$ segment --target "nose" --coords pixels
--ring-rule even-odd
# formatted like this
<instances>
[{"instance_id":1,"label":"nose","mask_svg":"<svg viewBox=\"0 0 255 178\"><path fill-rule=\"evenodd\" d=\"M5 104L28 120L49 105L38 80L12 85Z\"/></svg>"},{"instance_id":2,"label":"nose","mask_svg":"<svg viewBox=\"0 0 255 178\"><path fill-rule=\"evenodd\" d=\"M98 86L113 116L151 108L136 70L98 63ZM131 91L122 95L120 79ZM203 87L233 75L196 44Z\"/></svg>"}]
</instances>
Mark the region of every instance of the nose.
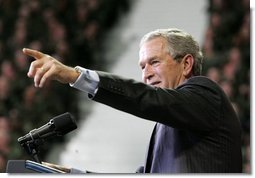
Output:
<instances>
[{"instance_id":1,"label":"nose","mask_svg":"<svg viewBox=\"0 0 255 178\"><path fill-rule=\"evenodd\" d=\"M144 69L143 70L143 79L144 83L148 83L152 77L153 77L154 73L151 66L150 65L146 65Z\"/></svg>"}]
</instances>

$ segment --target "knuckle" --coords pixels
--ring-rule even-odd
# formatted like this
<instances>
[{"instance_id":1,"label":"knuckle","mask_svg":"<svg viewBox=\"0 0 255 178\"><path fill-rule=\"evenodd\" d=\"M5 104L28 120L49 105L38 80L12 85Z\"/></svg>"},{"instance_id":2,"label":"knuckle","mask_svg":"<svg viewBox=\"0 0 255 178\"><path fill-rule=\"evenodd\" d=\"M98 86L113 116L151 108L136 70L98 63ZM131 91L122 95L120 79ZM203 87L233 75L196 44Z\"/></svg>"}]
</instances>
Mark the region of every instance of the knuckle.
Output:
<instances>
[{"instance_id":1,"label":"knuckle","mask_svg":"<svg viewBox=\"0 0 255 178\"><path fill-rule=\"evenodd\" d=\"M30 66L32 67L30 68L35 68L36 62L34 61L32 62L31 62Z\"/></svg>"},{"instance_id":2,"label":"knuckle","mask_svg":"<svg viewBox=\"0 0 255 178\"><path fill-rule=\"evenodd\" d=\"M46 55L45 58L49 60L50 60L54 59L49 55Z\"/></svg>"},{"instance_id":3,"label":"knuckle","mask_svg":"<svg viewBox=\"0 0 255 178\"><path fill-rule=\"evenodd\" d=\"M51 67L51 68L55 66L56 65L54 60L51 60L47 62L47 65Z\"/></svg>"},{"instance_id":4,"label":"knuckle","mask_svg":"<svg viewBox=\"0 0 255 178\"><path fill-rule=\"evenodd\" d=\"M57 64L53 61L51 66L53 67L51 67L54 72L57 68Z\"/></svg>"},{"instance_id":5,"label":"knuckle","mask_svg":"<svg viewBox=\"0 0 255 178\"><path fill-rule=\"evenodd\" d=\"M42 78L43 81L47 80L49 77L46 73Z\"/></svg>"}]
</instances>

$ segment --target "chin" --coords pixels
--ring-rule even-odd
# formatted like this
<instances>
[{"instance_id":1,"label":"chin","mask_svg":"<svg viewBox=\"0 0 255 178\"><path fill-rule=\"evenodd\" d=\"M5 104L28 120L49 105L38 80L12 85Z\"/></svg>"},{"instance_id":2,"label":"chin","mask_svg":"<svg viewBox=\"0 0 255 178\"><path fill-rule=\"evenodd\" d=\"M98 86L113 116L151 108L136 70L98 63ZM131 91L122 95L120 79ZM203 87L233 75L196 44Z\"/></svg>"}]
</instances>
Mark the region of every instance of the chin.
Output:
<instances>
[{"instance_id":1,"label":"chin","mask_svg":"<svg viewBox=\"0 0 255 178\"><path fill-rule=\"evenodd\" d=\"M161 85L156 85L153 87L162 88L168 88Z\"/></svg>"}]
</instances>

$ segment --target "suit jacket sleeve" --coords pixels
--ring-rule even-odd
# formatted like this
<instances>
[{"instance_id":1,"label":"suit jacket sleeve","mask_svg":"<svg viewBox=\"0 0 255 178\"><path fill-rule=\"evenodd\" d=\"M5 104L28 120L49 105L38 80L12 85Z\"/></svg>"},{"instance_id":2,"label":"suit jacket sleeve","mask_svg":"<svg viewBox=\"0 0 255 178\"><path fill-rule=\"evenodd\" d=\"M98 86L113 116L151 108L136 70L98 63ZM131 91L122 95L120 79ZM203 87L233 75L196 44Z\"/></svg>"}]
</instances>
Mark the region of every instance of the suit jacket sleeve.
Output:
<instances>
[{"instance_id":1,"label":"suit jacket sleeve","mask_svg":"<svg viewBox=\"0 0 255 178\"><path fill-rule=\"evenodd\" d=\"M117 109L151 121L159 122L172 127L189 130L209 131L216 128L218 126L221 108L220 103L220 95L218 89L211 83L203 80L198 85L197 79L189 81L175 89L169 89L155 88L146 84L129 79L125 79L108 73L96 71L99 75L100 80L97 93L92 99Z\"/></svg>"}]
</instances>

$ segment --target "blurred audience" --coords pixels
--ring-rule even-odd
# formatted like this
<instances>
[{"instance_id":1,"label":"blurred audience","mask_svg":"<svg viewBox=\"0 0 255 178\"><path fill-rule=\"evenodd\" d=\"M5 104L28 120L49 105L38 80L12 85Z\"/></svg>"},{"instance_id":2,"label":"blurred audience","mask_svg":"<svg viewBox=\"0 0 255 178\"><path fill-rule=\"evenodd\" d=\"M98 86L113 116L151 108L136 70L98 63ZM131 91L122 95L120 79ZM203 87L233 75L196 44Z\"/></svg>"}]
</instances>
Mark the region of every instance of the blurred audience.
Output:
<instances>
[{"instance_id":1,"label":"blurred audience","mask_svg":"<svg viewBox=\"0 0 255 178\"><path fill-rule=\"evenodd\" d=\"M7 117L3 115L0 115L0 170L1 172L5 171L6 166L7 156L10 152L10 128L9 121Z\"/></svg>"},{"instance_id":2,"label":"blurred audience","mask_svg":"<svg viewBox=\"0 0 255 178\"><path fill-rule=\"evenodd\" d=\"M205 35L203 47L204 55L206 59L205 68L205 74L210 78L216 82L219 83L231 101L243 127L243 172L247 173L251 173L250 136L250 13L249 0L209 0L209 4L208 11L210 19Z\"/></svg>"},{"instance_id":3,"label":"blurred audience","mask_svg":"<svg viewBox=\"0 0 255 178\"><path fill-rule=\"evenodd\" d=\"M33 87L33 82L26 75L31 58L24 56L21 50L25 47L36 49L52 55L66 64L73 65L81 65L89 68L93 68L93 66L104 67L99 64L103 63L104 58L100 56L100 60L95 59L95 54L100 48L105 35L118 21L122 14L127 13L130 7L131 1L127 0L120 1L116 0L43 0L0 0L0 117L0 172L5 172L6 159L31 159L20 146L17 142L17 138L27 133L31 130L47 123L50 118L68 111L79 121L78 100L77 91L75 91L68 86L64 87L56 83L47 83L47 87L39 90ZM41 147L40 156L43 160L50 148L48 143ZM62 138L57 140L61 142L65 140Z\"/></svg>"}]
</instances>

